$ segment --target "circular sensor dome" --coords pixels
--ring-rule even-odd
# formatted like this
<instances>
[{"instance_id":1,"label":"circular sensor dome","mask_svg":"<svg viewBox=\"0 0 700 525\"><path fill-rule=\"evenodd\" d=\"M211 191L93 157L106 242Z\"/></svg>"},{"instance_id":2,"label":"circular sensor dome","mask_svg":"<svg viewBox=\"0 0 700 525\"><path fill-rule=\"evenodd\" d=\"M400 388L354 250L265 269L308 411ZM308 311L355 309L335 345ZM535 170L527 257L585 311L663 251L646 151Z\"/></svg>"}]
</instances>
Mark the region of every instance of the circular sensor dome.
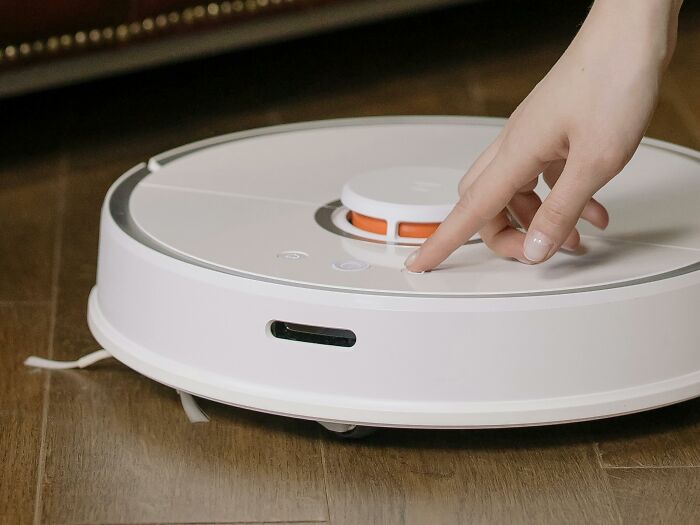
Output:
<instances>
[{"instance_id":1,"label":"circular sensor dome","mask_svg":"<svg viewBox=\"0 0 700 525\"><path fill-rule=\"evenodd\" d=\"M399 238L428 238L447 216L458 199L457 186L463 175L462 170L428 166L400 166L369 171L355 176L344 185L341 195L341 202L349 210L348 221L358 229L375 234L383 235L392 240Z\"/></svg>"}]
</instances>

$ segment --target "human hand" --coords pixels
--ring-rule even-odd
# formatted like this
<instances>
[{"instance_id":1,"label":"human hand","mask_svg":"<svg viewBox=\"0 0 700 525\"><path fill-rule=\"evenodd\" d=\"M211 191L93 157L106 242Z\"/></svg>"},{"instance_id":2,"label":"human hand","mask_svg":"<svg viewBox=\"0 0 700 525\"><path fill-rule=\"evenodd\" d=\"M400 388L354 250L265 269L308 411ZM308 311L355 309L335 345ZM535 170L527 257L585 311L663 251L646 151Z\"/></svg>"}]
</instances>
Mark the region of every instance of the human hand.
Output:
<instances>
[{"instance_id":1,"label":"human hand","mask_svg":"<svg viewBox=\"0 0 700 525\"><path fill-rule=\"evenodd\" d=\"M531 264L547 260L562 247L573 250L579 246L580 238L575 226L580 217L603 230L608 224L608 212L592 196L623 169L638 147L656 106L660 80L675 46L678 12L683 0L596 0L580 31L559 61L516 109L495 141L478 158L459 184L460 201L434 234L406 260L406 268L417 273L434 268L478 231L486 245L500 255ZM544 201L533 191L541 173L552 190ZM526 234L513 226L508 213L526 230Z\"/></svg>"}]
</instances>

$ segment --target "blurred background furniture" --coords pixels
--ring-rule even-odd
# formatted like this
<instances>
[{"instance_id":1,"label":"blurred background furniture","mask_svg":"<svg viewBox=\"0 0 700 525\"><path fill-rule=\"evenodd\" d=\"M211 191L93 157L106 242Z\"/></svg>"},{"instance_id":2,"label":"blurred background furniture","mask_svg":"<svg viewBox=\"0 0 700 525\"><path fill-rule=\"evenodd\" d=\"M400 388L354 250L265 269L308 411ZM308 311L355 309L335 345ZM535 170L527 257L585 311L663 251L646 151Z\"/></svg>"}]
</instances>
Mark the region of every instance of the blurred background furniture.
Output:
<instances>
[{"instance_id":1,"label":"blurred background furniture","mask_svg":"<svg viewBox=\"0 0 700 525\"><path fill-rule=\"evenodd\" d=\"M46 2L39 0L7 0L0 3L0 97L28 92L211 54L379 19L390 16L456 4L466 0L229 0L199 3L195 0L62 0Z\"/></svg>"}]
</instances>

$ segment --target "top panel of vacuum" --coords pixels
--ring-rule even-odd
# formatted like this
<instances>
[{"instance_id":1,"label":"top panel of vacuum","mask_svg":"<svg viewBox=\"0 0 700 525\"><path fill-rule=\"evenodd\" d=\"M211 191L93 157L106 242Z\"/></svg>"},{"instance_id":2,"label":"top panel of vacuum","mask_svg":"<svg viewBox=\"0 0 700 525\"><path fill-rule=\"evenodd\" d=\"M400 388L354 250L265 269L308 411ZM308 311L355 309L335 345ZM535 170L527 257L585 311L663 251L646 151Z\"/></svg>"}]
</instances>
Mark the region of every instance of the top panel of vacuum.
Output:
<instances>
[{"instance_id":1,"label":"top panel of vacuum","mask_svg":"<svg viewBox=\"0 0 700 525\"><path fill-rule=\"evenodd\" d=\"M457 183L466 169L500 131L502 120L449 117L400 118L333 121L269 128L197 143L154 158L122 203L133 227L157 250L196 265L242 277L312 287L403 295L486 296L566 293L666 279L698 269L700 258L700 159L695 152L653 141L645 141L624 171L596 195L610 211L610 226L604 233L580 221L583 248L576 254L560 252L543 265L529 266L493 255L478 239L472 239L433 272L418 275L403 271L403 261L458 200ZM541 184L536 191L544 198L548 190Z\"/></svg>"}]
</instances>

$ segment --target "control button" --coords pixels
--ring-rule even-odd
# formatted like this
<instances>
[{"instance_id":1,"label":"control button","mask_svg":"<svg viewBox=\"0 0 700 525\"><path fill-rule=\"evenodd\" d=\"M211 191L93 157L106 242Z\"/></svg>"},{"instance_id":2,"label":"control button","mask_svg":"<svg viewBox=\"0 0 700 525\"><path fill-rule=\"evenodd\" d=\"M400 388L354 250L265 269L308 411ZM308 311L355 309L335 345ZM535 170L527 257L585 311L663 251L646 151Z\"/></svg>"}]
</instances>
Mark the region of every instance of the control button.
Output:
<instances>
[{"instance_id":1,"label":"control button","mask_svg":"<svg viewBox=\"0 0 700 525\"><path fill-rule=\"evenodd\" d=\"M277 258L288 260L300 260L309 257L307 253L299 251L284 251L277 254Z\"/></svg>"},{"instance_id":2,"label":"control button","mask_svg":"<svg viewBox=\"0 0 700 525\"><path fill-rule=\"evenodd\" d=\"M337 261L332 263L333 269L341 271L360 271L368 269L370 266L367 262L359 260L347 260L343 261Z\"/></svg>"}]
</instances>

